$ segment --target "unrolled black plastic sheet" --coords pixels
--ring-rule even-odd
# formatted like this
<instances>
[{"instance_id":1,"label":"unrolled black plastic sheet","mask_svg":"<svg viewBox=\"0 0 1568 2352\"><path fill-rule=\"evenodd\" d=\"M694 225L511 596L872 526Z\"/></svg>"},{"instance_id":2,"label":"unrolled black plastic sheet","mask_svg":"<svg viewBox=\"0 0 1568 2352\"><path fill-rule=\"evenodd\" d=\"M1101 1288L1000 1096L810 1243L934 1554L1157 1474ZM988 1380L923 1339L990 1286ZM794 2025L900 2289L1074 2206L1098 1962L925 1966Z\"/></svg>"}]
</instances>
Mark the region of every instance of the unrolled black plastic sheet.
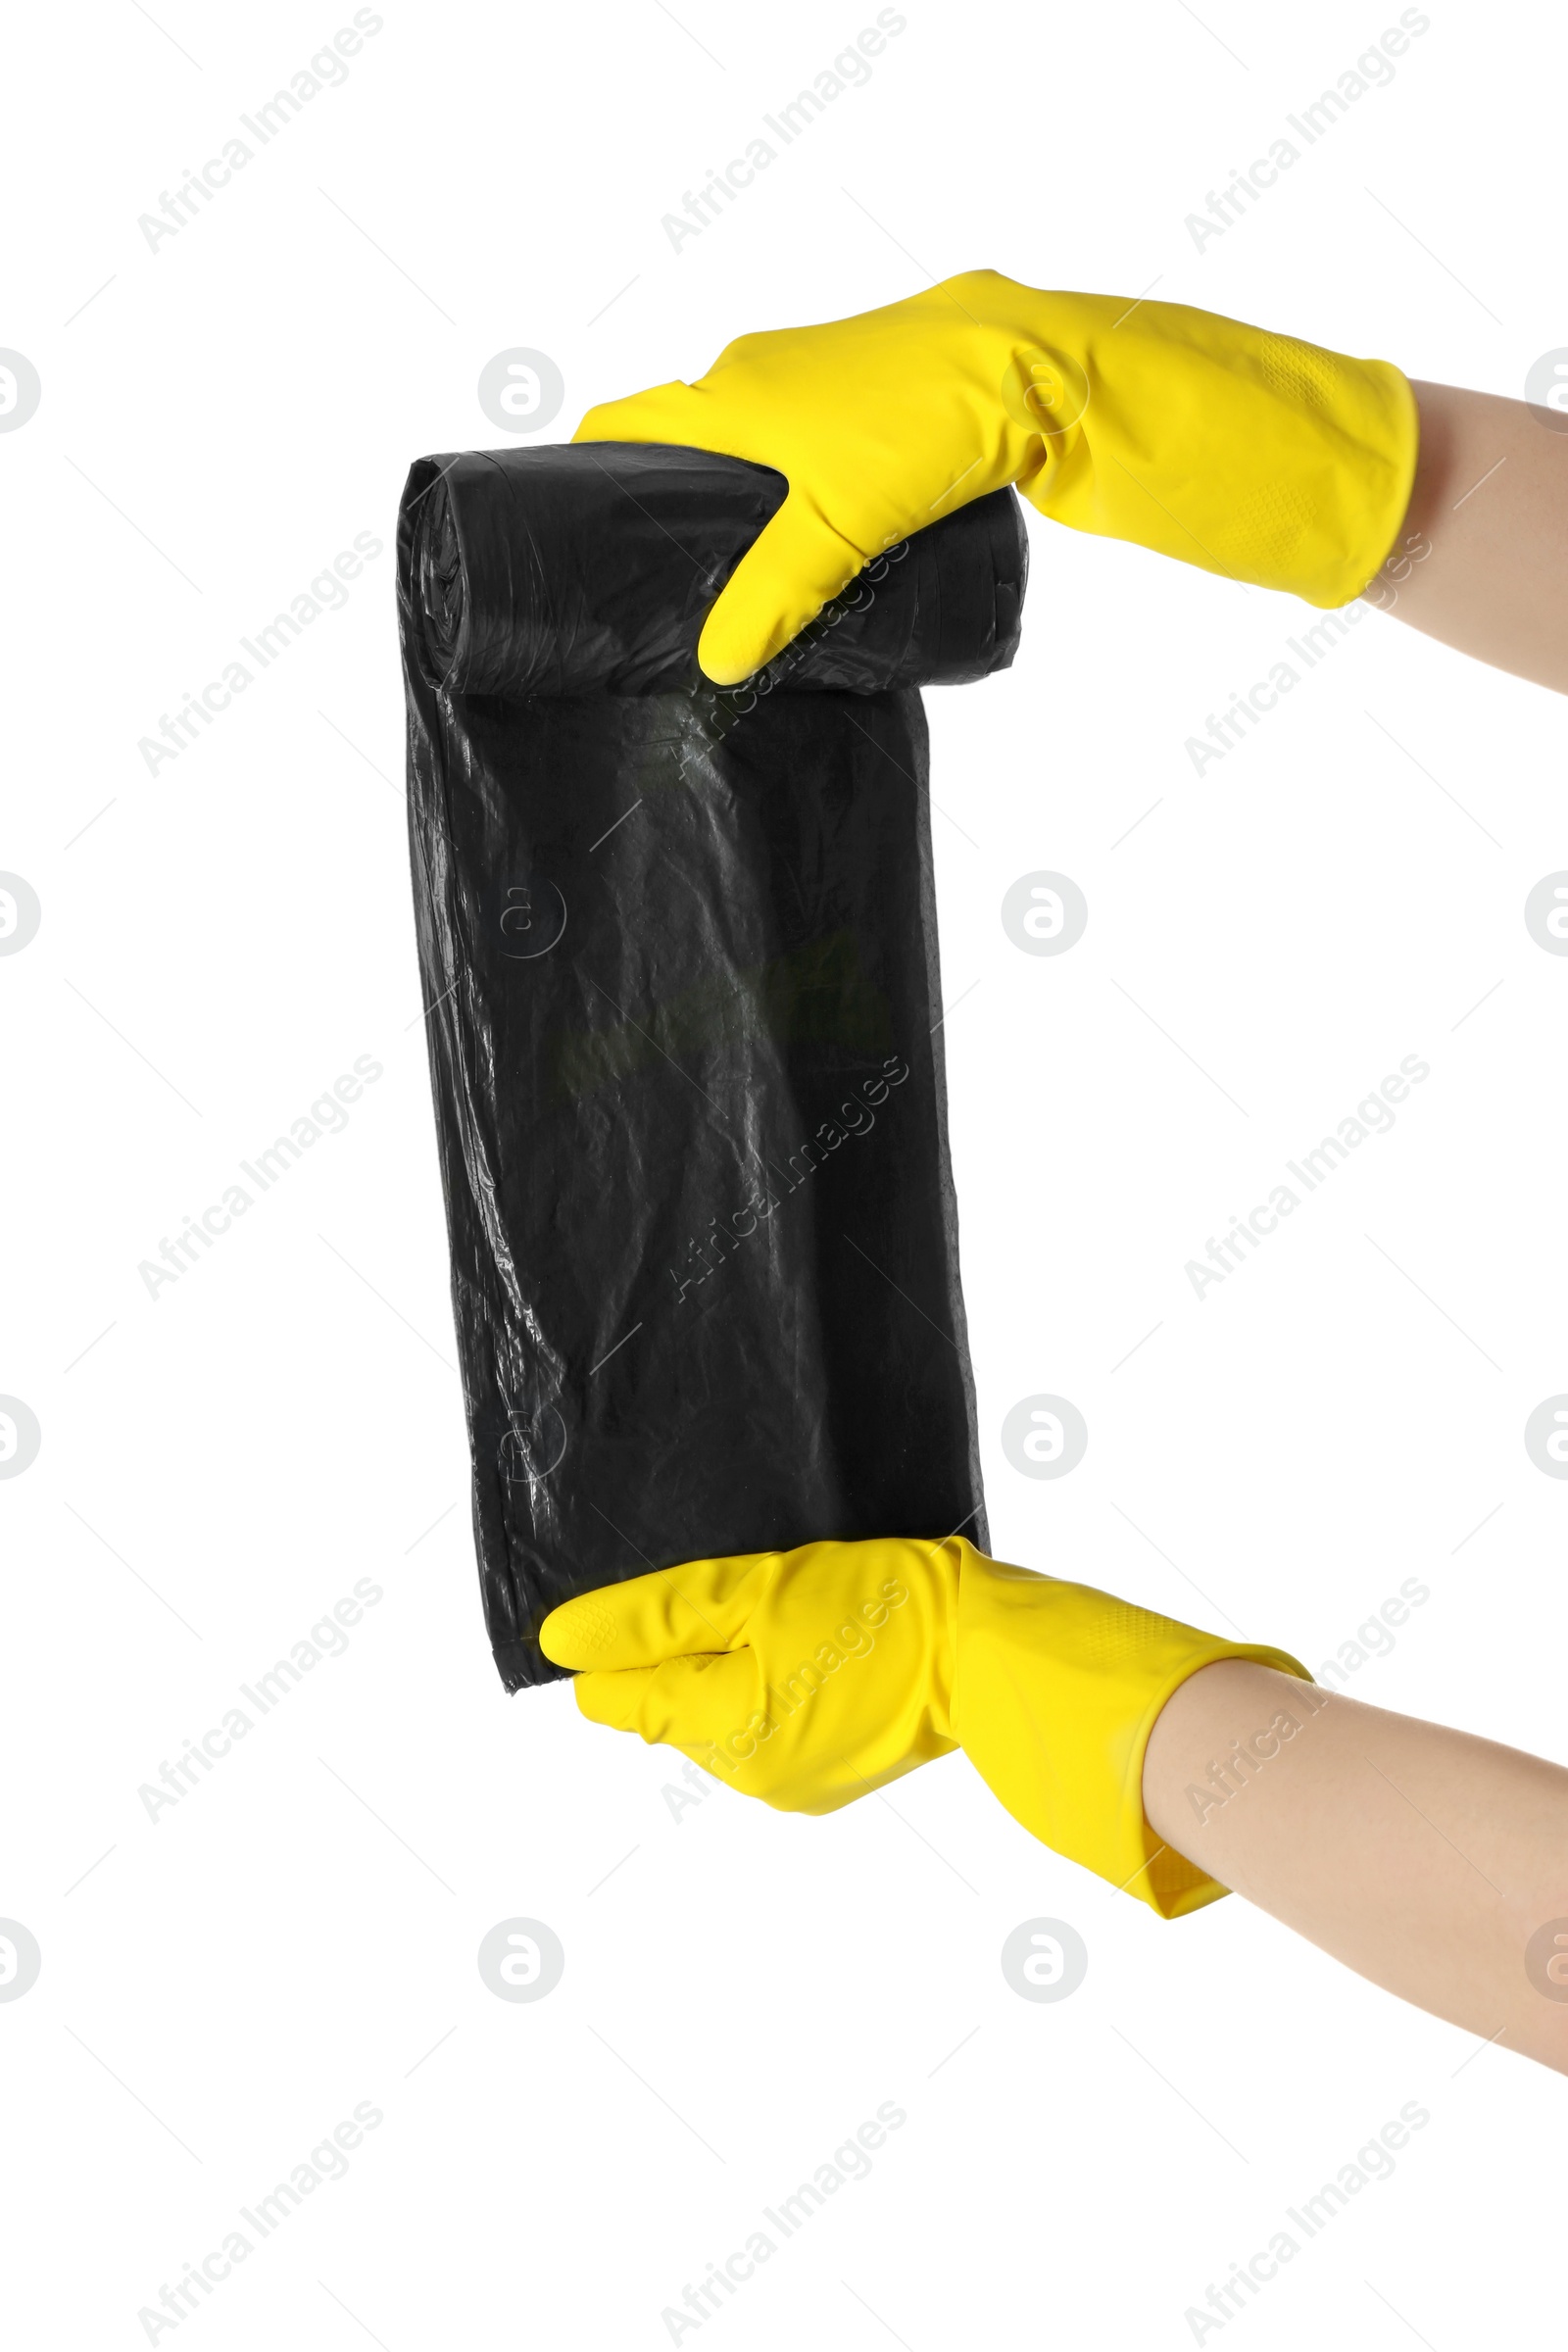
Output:
<instances>
[{"instance_id":1,"label":"unrolled black plastic sheet","mask_svg":"<svg viewBox=\"0 0 1568 2352\"><path fill-rule=\"evenodd\" d=\"M1011 492L974 502L879 559L808 633L744 689L716 691L700 677L695 647L712 599L784 494L776 473L694 450L602 444L426 458L412 467L400 516L399 563L414 896L472 1469L473 1513L488 1634L509 1690L554 1678L537 1628L562 1599L659 1566L831 1537L986 1535L950 1166L921 685L974 680L1008 664L1017 643L1027 555Z\"/></svg>"}]
</instances>

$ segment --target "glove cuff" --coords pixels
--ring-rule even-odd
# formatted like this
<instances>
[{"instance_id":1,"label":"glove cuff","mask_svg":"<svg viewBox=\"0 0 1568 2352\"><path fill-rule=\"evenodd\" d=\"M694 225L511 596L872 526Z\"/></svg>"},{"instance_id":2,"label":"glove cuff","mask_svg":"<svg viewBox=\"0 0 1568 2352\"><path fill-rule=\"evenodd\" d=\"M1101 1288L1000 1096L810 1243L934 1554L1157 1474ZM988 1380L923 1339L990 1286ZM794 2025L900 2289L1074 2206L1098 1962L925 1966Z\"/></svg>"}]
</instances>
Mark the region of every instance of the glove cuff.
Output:
<instances>
[{"instance_id":1,"label":"glove cuff","mask_svg":"<svg viewBox=\"0 0 1568 2352\"><path fill-rule=\"evenodd\" d=\"M959 1577L953 1726L956 1737L993 1791L1032 1836L1170 1918L1184 1916L1229 1890L1161 1841L1146 1819L1141 1791L1145 1754L1153 1724L1172 1693L1194 1673L1224 1658L1250 1659L1310 1682L1302 1664L1281 1649L1226 1640L1134 1606L1102 1592L992 1561L963 1542Z\"/></svg>"},{"instance_id":2,"label":"glove cuff","mask_svg":"<svg viewBox=\"0 0 1568 2352\"><path fill-rule=\"evenodd\" d=\"M1420 413L1403 372L1387 362L1354 358L1188 306L1037 290L983 272L948 282L973 315L1002 330L1011 356L1000 382L1001 408L1034 437L1013 480L1037 511L1072 528L1125 540L1234 580L1294 594L1319 609L1336 610L1361 594L1386 561L1409 507L1418 452Z\"/></svg>"}]
</instances>

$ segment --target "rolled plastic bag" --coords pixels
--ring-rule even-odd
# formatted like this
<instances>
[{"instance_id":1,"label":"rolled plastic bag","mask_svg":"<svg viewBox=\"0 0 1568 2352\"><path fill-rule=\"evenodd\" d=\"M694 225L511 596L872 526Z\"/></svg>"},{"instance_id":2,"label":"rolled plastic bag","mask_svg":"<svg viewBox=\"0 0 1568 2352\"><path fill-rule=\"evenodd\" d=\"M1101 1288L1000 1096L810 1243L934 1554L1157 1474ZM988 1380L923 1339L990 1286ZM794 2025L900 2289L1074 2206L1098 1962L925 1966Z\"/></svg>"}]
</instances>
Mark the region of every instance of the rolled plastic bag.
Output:
<instances>
[{"instance_id":1,"label":"rolled plastic bag","mask_svg":"<svg viewBox=\"0 0 1568 2352\"><path fill-rule=\"evenodd\" d=\"M1011 492L977 501L879 558L797 643L743 688L716 690L700 676L694 648L711 601L785 491L771 471L692 450L603 443L424 459L412 467L399 520L399 569L414 898L472 1472L473 1515L488 1634L509 1690L557 1677L536 1631L559 1601L655 1567L833 1537L986 1535L949 1152L921 687L978 679L1009 663L1018 640L1027 545Z\"/></svg>"}]
</instances>

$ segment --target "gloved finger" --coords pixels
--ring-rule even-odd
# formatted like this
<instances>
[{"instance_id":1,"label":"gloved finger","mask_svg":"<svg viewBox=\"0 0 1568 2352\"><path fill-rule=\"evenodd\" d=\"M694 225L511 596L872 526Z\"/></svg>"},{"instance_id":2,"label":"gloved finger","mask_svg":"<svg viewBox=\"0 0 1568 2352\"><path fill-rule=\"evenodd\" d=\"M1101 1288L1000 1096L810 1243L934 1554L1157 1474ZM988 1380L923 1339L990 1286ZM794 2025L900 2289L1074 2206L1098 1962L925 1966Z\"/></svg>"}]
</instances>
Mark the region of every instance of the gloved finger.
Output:
<instances>
[{"instance_id":1,"label":"gloved finger","mask_svg":"<svg viewBox=\"0 0 1568 2352\"><path fill-rule=\"evenodd\" d=\"M826 1695L802 1694L800 1683L776 1691L765 1687L759 1653L745 1648L717 1655L681 1657L653 1668L578 1675L576 1686L579 1708L588 1719L674 1748L725 1786L783 1810L818 1814L834 1811L955 1745L939 1735L885 1749ZM808 1699L826 1712L802 1715Z\"/></svg>"},{"instance_id":2,"label":"gloved finger","mask_svg":"<svg viewBox=\"0 0 1568 2352\"><path fill-rule=\"evenodd\" d=\"M757 1659L749 1649L730 1652L677 1657L656 1667L580 1673L575 1684L579 1709L588 1720L618 1730L637 1732L647 1743L667 1743L706 1763L717 1748L731 1754L730 1742L745 1733L760 1703L760 1674Z\"/></svg>"},{"instance_id":3,"label":"gloved finger","mask_svg":"<svg viewBox=\"0 0 1568 2352\"><path fill-rule=\"evenodd\" d=\"M702 1560L647 1574L571 1598L551 1612L540 1629L540 1646L554 1663L574 1670L613 1671L652 1665L682 1654L726 1650L740 1641L762 1582L764 1565L777 1554L755 1554Z\"/></svg>"},{"instance_id":4,"label":"gloved finger","mask_svg":"<svg viewBox=\"0 0 1568 2352\"><path fill-rule=\"evenodd\" d=\"M699 666L715 685L735 685L750 676L790 643L802 628L860 571L869 557L828 522L808 494L795 487L741 560L709 614L698 645Z\"/></svg>"},{"instance_id":5,"label":"gloved finger","mask_svg":"<svg viewBox=\"0 0 1568 2352\"><path fill-rule=\"evenodd\" d=\"M657 1668L648 1667L624 1670L579 1672L572 1683L579 1711L588 1721L626 1733L638 1729L638 1714L644 1692Z\"/></svg>"}]
</instances>

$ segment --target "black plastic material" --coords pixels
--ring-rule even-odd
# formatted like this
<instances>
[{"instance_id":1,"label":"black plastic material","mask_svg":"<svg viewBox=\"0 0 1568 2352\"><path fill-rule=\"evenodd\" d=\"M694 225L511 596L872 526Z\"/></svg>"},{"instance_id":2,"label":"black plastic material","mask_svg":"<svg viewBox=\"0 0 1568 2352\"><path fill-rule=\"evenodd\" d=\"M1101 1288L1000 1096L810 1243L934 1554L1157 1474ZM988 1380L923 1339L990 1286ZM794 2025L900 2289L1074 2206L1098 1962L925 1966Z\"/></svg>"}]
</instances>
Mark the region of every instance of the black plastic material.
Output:
<instances>
[{"instance_id":1,"label":"black plastic material","mask_svg":"<svg viewBox=\"0 0 1568 2352\"><path fill-rule=\"evenodd\" d=\"M986 1535L949 1160L921 684L974 679L1009 663L1018 639L1026 542L1011 493L979 500L879 559L808 633L743 690L713 690L698 672L694 648L710 602L784 493L776 473L686 449L602 443L424 459L412 468L398 528L413 874L487 1627L509 1690L554 1678L536 1631L560 1600L658 1566L825 1537Z\"/></svg>"}]
</instances>

